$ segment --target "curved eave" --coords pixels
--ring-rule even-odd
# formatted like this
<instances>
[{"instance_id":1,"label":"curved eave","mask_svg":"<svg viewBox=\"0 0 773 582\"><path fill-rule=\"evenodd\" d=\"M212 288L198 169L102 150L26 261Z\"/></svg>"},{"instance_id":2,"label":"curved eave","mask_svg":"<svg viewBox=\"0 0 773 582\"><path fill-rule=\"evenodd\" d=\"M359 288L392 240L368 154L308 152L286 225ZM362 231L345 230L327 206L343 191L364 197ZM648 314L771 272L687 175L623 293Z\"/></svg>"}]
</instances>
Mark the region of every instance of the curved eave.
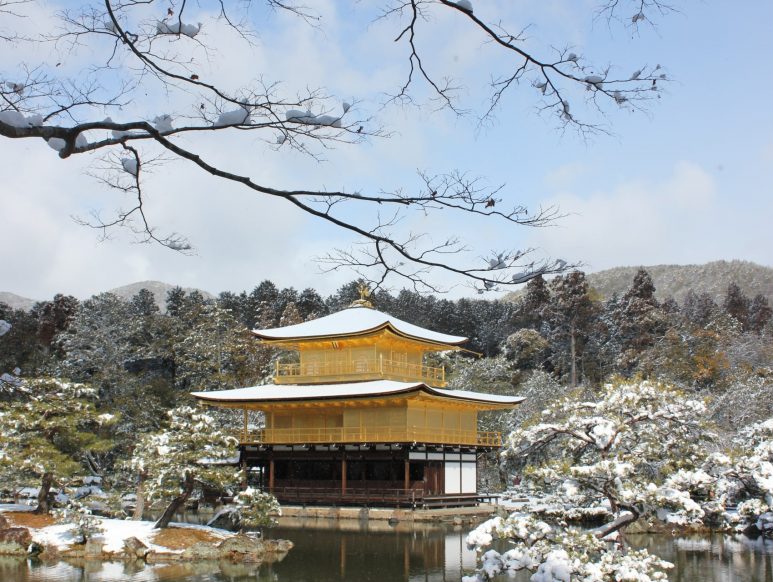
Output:
<instances>
[{"instance_id":1,"label":"curved eave","mask_svg":"<svg viewBox=\"0 0 773 582\"><path fill-rule=\"evenodd\" d=\"M419 383L399 389L358 393L320 394L312 394L290 398L280 396L259 398L246 396L241 398L232 394L225 398L217 394L238 392L239 390L207 392L195 392L190 394L200 401L208 404L230 407L237 407L241 405L255 405L272 406L291 405L301 403L329 403L337 401L344 401L363 402L375 399L402 399L414 396L420 396L472 406L480 410L497 410L513 408L525 399L521 397L511 397L491 395L464 391L457 391L434 388L423 383ZM285 385L281 387L285 389L289 387Z\"/></svg>"},{"instance_id":2,"label":"curved eave","mask_svg":"<svg viewBox=\"0 0 773 582\"><path fill-rule=\"evenodd\" d=\"M321 341L330 341L341 340L349 338L359 338L377 334L383 331L388 331L397 336L406 339L437 347L440 350L446 350L459 349L460 345L467 342L469 338L462 338L453 342L441 342L423 337L411 335L400 330L387 321L377 326L354 332L347 332L335 334L278 337L263 333L262 330L252 330L252 333L266 343L277 344L296 344L304 342Z\"/></svg>"}]
</instances>

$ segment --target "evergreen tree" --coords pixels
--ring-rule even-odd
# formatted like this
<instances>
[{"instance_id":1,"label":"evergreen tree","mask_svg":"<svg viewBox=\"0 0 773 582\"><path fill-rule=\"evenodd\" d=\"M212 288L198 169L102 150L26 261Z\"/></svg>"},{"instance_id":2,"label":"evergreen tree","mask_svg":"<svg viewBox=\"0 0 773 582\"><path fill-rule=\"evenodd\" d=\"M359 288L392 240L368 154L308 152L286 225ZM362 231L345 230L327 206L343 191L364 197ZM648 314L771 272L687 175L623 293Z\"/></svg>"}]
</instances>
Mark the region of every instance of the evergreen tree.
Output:
<instances>
[{"instance_id":1,"label":"evergreen tree","mask_svg":"<svg viewBox=\"0 0 773 582\"><path fill-rule=\"evenodd\" d=\"M96 411L97 392L91 387L54 378L27 379L14 398L0 404L0 470L5 482L21 482L37 479L40 485L36 513L49 513L49 492L55 483L62 483L81 472L100 472L102 467L98 457L113 448L114 443L106 434L117 419L114 415Z\"/></svg>"},{"instance_id":2,"label":"evergreen tree","mask_svg":"<svg viewBox=\"0 0 773 582\"><path fill-rule=\"evenodd\" d=\"M360 299L359 288L363 281L354 280L340 287L336 293L327 299L328 311L331 313L337 312L350 306L353 301ZM379 305L377 309L384 310L384 306Z\"/></svg>"},{"instance_id":3,"label":"evergreen tree","mask_svg":"<svg viewBox=\"0 0 773 582\"><path fill-rule=\"evenodd\" d=\"M18 368L23 372L33 374L48 361L47 353L41 347L37 337L38 321L32 312L11 309L7 304L0 303L0 321L5 322L2 326L4 333L0 333L0 374L9 373Z\"/></svg>"},{"instance_id":4,"label":"evergreen tree","mask_svg":"<svg viewBox=\"0 0 773 582\"><path fill-rule=\"evenodd\" d=\"M252 316L252 323L246 327L263 329L275 327L278 323L281 312L277 313L276 308L277 300L279 296L279 291L274 283L269 280L264 280L249 294L248 301L248 308Z\"/></svg>"},{"instance_id":5,"label":"evergreen tree","mask_svg":"<svg viewBox=\"0 0 773 582\"><path fill-rule=\"evenodd\" d=\"M297 306L298 310L303 321L319 318L328 314L328 309L323 299L316 290L310 288L306 288L298 295Z\"/></svg>"},{"instance_id":6,"label":"evergreen tree","mask_svg":"<svg viewBox=\"0 0 773 582\"><path fill-rule=\"evenodd\" d=\"M613 302L608 302L607 307L613 309L608 320L609 338L606 348L608 353L617 354L616 367L620 373L629 374L638 367L640 358L644 351L653 345L658 337L662 337L667 327L667 320L655 296L655 286L646 270L640 268L634 277L632 285L622 298Z\"/></svg>"},{"instance_id":7,"label":"evergreen tree","mask_svg":"<svg viewBox=\"0 0 773 582\"><path fill-rule=\"evenodd\" d=\"M79 306L79 302L75 297L56 294L53 300L35 304L32 309L32 313L38 320L38 339L41 345L47 352L51 347L54 337L58 334L66 330L78 311Z\"/></svg>"},{"instance_id":8,"label":"evergreen tree","mask_svg":"<svg viewBox=\"0 0 773 582\"><path fill-rule=\"evenodd\" d=\"M687 293L683 302L681 311L685 319L694 325L703 327L718 315L720 310L711 295L705 292L698 294L691 289Z\"/></svg>"},{"instance_id":9,"label":"evergreen tree","mask_svg":"<svg viewBox=\"0 0 773 582\"><path fill-rule=\"evenodd\" d=\"M284 327L298 324L303 322L303 319L295 302L289 302L286 306L280 318L280 322L279 323L280 327Z\"/></svg>"},{"instance_id":10,"label":"evergreen tree","mask_svg":"<svg viewBox=\"0 0 773 582\"><path fill-rule=\"evenodd\" d=\"M143 288L136 294L130 300L129 312L133 315L143 317L148 317L159 312L159 308L155 300L155 295L147 289Z\"/></svg>"},{"instance_id":11,"label":"evergreen tree","mask_svg":"<svg viewBox=\"0 0 773 582\"><path fill-rule=\"evenodd\" d=\"M767 297L761 294L757 294L752 300L749 307L748 316L748 329L753 332L761 333L772 319L773 311L769 305Z\"/></svg>"},{"instance_id":12,"label":"evergreen tree","mask_svg":"<svg viewBox=\"0 0 773 582\"><path fill-rule=\"evenodd\" d=\"M213 390L253 384L265 375L268 362L267 352L246 328L240 325L229 312L212 303L205 306L195 324L174 345L177 387L180 392Z\"/></svg>"},{"instance_id":13,"label":"evergreen tree","mask_svg":"<svg viewBox=\"0 0 773 582\"><path fill-rule=\"evenodd\" d=\"M733 317L742 325L744 329L748 329L749 319L749 311L750 303L748 297L744 294L736 283L732 282L728 287L723 303L723 310L729 315Z\"/></svg>"},{"instance_id":14,"label":"evergreen tree","mask_svg":"<svg viewBox=\"0 0 773 582\"><path fill-rule=\"evenodd\" d=\"M233 460L237 453L238 441L220 428L220 423L211 415L190 407L179 407L168 412L168 427L155 433L143 435L134 451L130 464L135 473L144 476L144 491L149 501L169 503L155 525L156 529L167 527L175 513L182 508L198 485L223 490L241 483L241 475Z\"/></svg>"},{"instance_id":15,"label":"evergreen tree","mask_svg":"<svg viewBox=\"0 0 773 582\"><path fill-rule=\"evenodd\" d=\"M596 308L590 296L584 273L580 271L574 271L564 276L558 276L551 281L550 288L551 293L548 305L542 308L542 315L549 330L547 338L554 352L553 361L555 367L568 371L570 387L574 388L577 384L577 361L582 357L586 341L595 323Z\"/></svg>"},{"instance_id":16,"label":"evergreen tree","mask_svg":"<svg viewBox=\"0 0 773 582\"><path fill-rule=\"evenodd\" d=\"M176 286L168 291L165 304L166 306L166 313L173 317L179 317L184 306L185 292L180 286Z\"/></svg>"},{"instance_id":17,"label":"evergreen tree","mask_svg":"<svg viewBox=\"0 0 773 582\"><path fill-rule=\"evenodd\" d=\"M517 322L519 327L528 327L539 330L542 324L543 318L543 313L549 304L550 300L550 291L546 282L543 277L539 275L528 282L526 286L524 296L518 303Z\"/></svg>"}]
</instances>

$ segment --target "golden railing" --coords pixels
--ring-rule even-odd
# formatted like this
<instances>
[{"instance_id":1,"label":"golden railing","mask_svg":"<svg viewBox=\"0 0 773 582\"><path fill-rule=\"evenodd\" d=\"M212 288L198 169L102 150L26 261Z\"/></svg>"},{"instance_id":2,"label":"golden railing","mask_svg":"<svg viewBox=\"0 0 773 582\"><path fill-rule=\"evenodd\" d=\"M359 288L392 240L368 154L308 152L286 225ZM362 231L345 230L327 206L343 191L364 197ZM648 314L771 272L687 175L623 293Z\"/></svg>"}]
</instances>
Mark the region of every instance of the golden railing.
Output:
<instances>
[{"instance_id":1,"label":"golden railing","mask_svg":"<svg viewBox=\"0 0 773 582\"><path fill-rule=\"evenodd\" d=\"M402 381L421 381L433 386L445 386L445 371L443 367L435 367L378 358L380 359L362 359L349 361L327 362L289 363L276 362L274 380L276 384L312 383L341 381L387 379Z\"/></svg>"},{"instance_id":2,"label":"golden railing","mask_svg":"<svg viewBox=\"0 0 773 582\"><path fill-rule=\"evenodd\" d=\"M499 447L503 444L500 432L387 426L366 427L302 428L281 428L240 431L234 435L239 439L241 444L282 444L286 445L327 444L420 443Z\"/></svg>"}]
</instances>

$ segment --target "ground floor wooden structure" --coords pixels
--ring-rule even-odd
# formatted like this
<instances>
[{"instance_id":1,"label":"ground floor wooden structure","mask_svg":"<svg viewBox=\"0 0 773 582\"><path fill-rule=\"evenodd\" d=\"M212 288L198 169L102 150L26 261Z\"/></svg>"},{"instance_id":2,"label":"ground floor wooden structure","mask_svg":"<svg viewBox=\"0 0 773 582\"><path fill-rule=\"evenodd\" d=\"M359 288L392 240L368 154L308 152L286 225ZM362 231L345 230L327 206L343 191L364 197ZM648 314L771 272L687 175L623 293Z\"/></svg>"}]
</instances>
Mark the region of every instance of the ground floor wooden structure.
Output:
<instances>
[{"instance_id":1,"label":"ground floor wooden structure","mask_svg":"<svg viewBox=\"0 0 773 582\"><path fill-rule=\"evenodd\" d=\"M475 505L485 498L477 493L477 447L443 446L431 446L415 444L376 444L370 445L241 446L241 462L248 470L249 480L252 485L272 493L282 503L313 505L340 505L414 507L445 507Z\"/></svg>"}]
</instances>

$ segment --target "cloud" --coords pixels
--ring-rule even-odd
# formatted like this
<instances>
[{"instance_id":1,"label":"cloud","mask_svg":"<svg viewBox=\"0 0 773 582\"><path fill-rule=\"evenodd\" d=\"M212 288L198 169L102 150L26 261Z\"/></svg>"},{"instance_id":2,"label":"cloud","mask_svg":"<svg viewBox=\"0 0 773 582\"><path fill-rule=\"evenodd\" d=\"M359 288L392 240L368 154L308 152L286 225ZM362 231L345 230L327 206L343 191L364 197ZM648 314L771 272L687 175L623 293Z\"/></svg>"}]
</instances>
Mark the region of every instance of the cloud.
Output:
<instances>
[{"instance_id":1,"label":"cloud","mask_svg":"<svg viewBox=\"0 0 773 582\"><path fill-rule=\"evenodd\" d=\"M669 175L661 179L641 177L623 181L607 190L591 190L589 184L603 181L603 176L591 176L575 183L550 199L546 204L556 204L568 215L554 227L536 231L531 242L553 256L581 262L591 271L622 265L674 263L699 263L720 258L748 257L746 246L751 235L728 227L732 220L726 213L727 209L720 197L715 177L695 162L682 161L675 164Z\"/></svg>"}]
</instances>

